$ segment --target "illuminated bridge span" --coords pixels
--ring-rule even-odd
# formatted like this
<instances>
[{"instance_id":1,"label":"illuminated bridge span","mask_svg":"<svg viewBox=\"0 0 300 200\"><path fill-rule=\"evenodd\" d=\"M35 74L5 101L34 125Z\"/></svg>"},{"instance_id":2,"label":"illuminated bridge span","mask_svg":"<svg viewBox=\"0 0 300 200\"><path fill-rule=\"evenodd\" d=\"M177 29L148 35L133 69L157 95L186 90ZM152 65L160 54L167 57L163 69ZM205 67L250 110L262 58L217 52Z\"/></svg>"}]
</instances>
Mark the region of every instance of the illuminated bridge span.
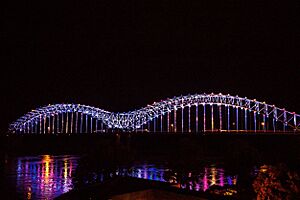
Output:
<instances>
[{"instance_id":1,"label":"illuminated bridge span","mask_svg":"<svg viewBox=\"0 0 300 200\"><path fill-rule=\"evenodd\" d=\"M89 106L77 104L58 104L50 105L33 110L20 118L9 126L10 133L39 133L43 134L58 133L77 133L110 132L114 130L144 132L192 132L217 131L300 131L300 116L294 112L290 112L272 105L242 97L219 94L205 94L200 94L181 96L154 103L138 110L122 113L109 112L101 109Z\"/></svg>"}]
</instances>

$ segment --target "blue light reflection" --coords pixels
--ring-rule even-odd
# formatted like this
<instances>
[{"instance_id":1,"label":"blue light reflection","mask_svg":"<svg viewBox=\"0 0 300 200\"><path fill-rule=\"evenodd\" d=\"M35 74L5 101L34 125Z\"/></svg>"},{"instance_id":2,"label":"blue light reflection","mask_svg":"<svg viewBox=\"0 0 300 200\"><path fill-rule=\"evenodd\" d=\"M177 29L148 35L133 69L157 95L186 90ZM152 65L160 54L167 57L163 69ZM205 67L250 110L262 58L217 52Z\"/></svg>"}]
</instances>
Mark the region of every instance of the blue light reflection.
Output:
<instances>
[{"instance_id":1,"label":"blue light reflection","mask_svg":"<svg viewBox=\"0 0 300 200\"><path fill-rule=\"evenodd\" d=\"M72 174L77 166L78 157L70 156L58 156L42 155L44 156L26 157L21 157L17 158L16 177L16 184L18 192L24 195L23 198L26 199L52 199L58 196L63 193L67 192L73 188L72 181Z\"/></svg>"}]
</instances>

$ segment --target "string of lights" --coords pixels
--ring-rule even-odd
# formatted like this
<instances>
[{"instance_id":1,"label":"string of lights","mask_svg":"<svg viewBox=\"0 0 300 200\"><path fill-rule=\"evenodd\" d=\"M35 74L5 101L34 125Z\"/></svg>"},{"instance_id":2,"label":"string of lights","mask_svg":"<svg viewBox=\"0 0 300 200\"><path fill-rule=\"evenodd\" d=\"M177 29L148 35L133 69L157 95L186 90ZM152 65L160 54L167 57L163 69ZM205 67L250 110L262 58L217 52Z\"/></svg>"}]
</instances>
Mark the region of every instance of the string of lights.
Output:
<instances>
[{"instance_id":1,"label":"string of lights","mask_svg":"<svg viewBox=\"0 0 300 200\"><path fill-rule=\"evenodd\" d=\"M300 131L300 115L293 112L286 111L285 108L279 108L274 105L269 104L245 97L234 96L221 94L207 93L182 96L178 96L157 102L137 110L121 113L110 112L94 107L78 104L57 104L45 106L31 111L8 126L11 133L55 133L53 132L61 133L84 132L103 132L109 129L120 129L125 131L174 132L181 130L181 132L192 132L221 130L250 131L254 131L261 130L265 131L269 130L276 131L280 130L285 131L291 130L296 131ZM101 129L98 131L98 123L101 123ZM181 116L176 113L181 111ZM184 110L188 107L188 113ZM227 120L227 122L223 123L223 120Z\"/></svg>"}]
</instances>

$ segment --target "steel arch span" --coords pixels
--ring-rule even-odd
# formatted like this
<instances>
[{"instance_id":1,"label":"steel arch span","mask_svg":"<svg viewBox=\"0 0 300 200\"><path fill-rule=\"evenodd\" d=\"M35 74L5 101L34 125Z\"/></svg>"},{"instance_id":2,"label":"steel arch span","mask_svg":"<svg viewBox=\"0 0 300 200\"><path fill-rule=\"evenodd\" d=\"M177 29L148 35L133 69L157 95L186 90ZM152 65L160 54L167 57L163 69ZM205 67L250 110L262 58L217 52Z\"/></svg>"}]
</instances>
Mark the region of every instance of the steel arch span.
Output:
<instances>
[{"instance_id":1,"label":"steel arch span","mask_svg":"<svg viewBox=\"0 0 300 200\"><path fill-rule=\"evenodd\" d=\"M123 113L109 112L99 108L77 104L57 104L45 106L29 112L8 126L11 133L39 133L43 134L56 133L73 133L108 132L112 130L119 129L124 131L159 132L192 132L215 131L273 131L300 131L300 115L266 103L244 97L219 94L198 94L182 96L171 98L157 102L140 109Z\"/></svg>"}]
</instances>

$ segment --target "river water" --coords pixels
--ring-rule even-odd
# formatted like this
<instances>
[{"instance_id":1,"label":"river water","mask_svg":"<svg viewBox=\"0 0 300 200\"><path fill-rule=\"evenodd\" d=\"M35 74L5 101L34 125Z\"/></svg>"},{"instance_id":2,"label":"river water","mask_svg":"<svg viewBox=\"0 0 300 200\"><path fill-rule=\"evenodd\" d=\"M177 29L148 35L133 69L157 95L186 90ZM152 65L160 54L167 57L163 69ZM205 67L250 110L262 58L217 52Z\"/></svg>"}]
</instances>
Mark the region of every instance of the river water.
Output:
<instances>
[{"instance_id":1,"label":"river water","mask_svg":"<svg viewBox=\"0 0 300 200\"><path fill-rule=\"evenodd\" d=\"M22 199L53 199L58 196L69 191L74 188L76 179L74 177L81 157L74 155L61 155L57 156L51 155L39 155L37 156L31 156L7 158L5 162L5 175L8 181L8 184L14 185L18 196ZM168 182L179 188L198 191L205 191L214 185L221 186L234 186L237 182L237 175L228 175L225 169L220 166L214 164L210 164L191 171L179 172L172 168L165 162L159 163L137 162L130 165L122 165L111 168L104 168L89 172L87 176L80 179L83 184L91 184L97 182L101 182L115 176L128 176L164 182Z\"/></svg>"}]
</instances>

